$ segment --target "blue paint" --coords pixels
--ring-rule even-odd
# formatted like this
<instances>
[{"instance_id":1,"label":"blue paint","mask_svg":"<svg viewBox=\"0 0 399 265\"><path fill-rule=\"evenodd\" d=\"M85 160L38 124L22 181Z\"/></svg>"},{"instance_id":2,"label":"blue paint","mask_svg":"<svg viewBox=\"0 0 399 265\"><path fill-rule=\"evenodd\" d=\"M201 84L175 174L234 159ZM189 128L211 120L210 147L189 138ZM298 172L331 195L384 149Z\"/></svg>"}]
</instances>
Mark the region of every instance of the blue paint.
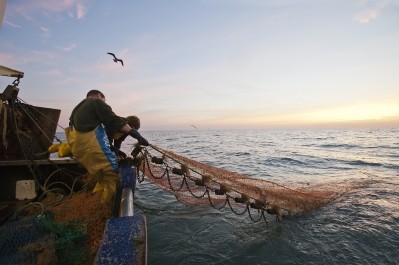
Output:
<instances>
[{"instance_id":1,"label":"blue paint","mask_svg":"<svg viewBox=\"0 0 399 265\"><path fill-rule=\"evenodd\" d=\"M120 165L120 174L121 180L120 187L121 189L126 188L131 188L133 191L134 192L136 185L136 178L137 174L136 169L135 167L132 167L126 163L124 163Z\"/></svg>"},{"instance_id":2,"label":"blue paint","mask_svg":"<svg viewBox=\"0 0 399 265\"><path fill-rule=\"evenodd\" d=\"M95 132L97 140L104 154L107 158L111 164L115 172L118 172L119 168L118 161L117 161L115 153L110 149L110 145L109 141L105 128L103 124L101 124L96 128Z\"/></svg>"},{"instance_id":3,"label":"blue paint","mask_svg":"<svg viewBox=\"0 0 399 265\"><path fill-rule=\"evenodd\" d=\"M99 249L94 264L100 265L113 264L127 265L140 264L145 264L146 254L146 220L144 215L137 215L130 217L124 217L110 218L107 222L104 232L103 243Z\"/></svg>"}]
</instances>

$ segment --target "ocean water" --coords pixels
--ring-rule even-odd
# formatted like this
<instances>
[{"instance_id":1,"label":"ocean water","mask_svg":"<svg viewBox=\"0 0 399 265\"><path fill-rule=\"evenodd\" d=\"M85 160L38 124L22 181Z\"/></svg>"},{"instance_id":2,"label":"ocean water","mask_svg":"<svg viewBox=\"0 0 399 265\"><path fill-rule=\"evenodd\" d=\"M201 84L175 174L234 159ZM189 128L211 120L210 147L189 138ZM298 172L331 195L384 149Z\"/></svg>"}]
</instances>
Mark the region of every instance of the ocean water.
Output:
<instances>
[{"instance_id":1,"label":"ocean water","mask_svg":"<svg viewBox=\"0 0 399 265\"><path fill-rule=\"evenodd\" d=\"M154 265L217 264L245 265L274 264L399 264L399 129L341 130L336 129L314 130L194 130L181 131L141 131L142 135L152 144L204 163L256 178L261 178L284 184L322 184L332 182L364 182L369 184L349 191L331 203L310 213L277 221L273 215L267 215L267 221L254 222L246 215L236 215L228 207L217 211L209 205L189 206L178 202L174 195L145 180L137 184L135 196L135 213L145 214L147 220L148 246L148 264ZM129 154L136 141L130 137L122 144L122 150ZM157 152L149 148L151 155L160 156ZM65 139L63 135L59 133L58 138Z\"/></svg>"},{"instance_id":2,"label":"ocean water","mask_svg":"<svg viewBox=\"0 0 399 265\"><path fill-rule=\"evenodd\" d=\"M310 213L278 221L272 216L267 216L268 223L263 221L255 223L246 215L236 215L229 208L217 210L208 205L196 206L188 206L177 201L172 194L145 180L137 185L135 200L140 207L136 207L135 211L146 215L148 230L148 264L176 265L191 264L235 264L239 265L274 264L399 264L399 129L345 130L229 130L218 131L194 129L185 131L141 131L142 135L152 144L198 161L257 178L262 178L282 183L325 183L331 181L365 181L369 184L350 191L331 203ZM123 143L123 150L129 154L135 141L129 139ZM158 153L151 151L154 156Z\"/></svg>"}]
</instances>

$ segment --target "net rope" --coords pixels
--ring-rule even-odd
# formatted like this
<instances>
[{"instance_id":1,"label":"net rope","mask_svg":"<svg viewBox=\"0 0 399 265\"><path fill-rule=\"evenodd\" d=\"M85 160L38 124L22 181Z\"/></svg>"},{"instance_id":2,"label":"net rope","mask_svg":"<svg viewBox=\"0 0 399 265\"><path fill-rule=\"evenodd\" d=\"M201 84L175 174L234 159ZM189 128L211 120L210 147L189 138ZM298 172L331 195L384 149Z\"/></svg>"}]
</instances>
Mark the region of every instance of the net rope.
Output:
<instances>
[{"instance_id":1,"label":"net rope","mask_svg":"<svg viewBox=\"0 0 399 265\"><path fill-rule=\"evenodd\" d=\"M149 181L174 194L177 200L188 205L196 205L209 204L216 209L221 209L228 206L233 212L239 215L247 213L252 220L256 222L262 219L266 221L265 214L274 214L279 221L284 216L292 216L307 213L317 209L335 200L351 189L364 184L360 183L339 182L310 185L284 185L265 179L251 177L197 161L165 149L153 145L147 148L141 149L136 158L141 161L139 168L142 174L141 179L147 177ZM157 153L158 157L151 153Z\"/></svg>"}]
</instances>

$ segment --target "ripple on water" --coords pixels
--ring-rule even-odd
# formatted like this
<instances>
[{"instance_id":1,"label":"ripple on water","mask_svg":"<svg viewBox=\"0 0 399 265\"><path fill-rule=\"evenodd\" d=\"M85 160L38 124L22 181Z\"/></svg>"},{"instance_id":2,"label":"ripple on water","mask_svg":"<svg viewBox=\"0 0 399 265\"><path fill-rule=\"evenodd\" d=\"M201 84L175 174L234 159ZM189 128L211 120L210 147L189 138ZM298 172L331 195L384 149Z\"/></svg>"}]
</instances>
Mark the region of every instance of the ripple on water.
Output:
<instances>
[{"instance_id":1,"label":"ripple on water","mask_svg":"<svg viewBox=\"0 0 399 265\"><path fill-rule=\"evenodd\" d=\"M138 199L140 203L158 209L146 211L148 223L149 264L252 264L398 264L399 256L397 249L399 245L399 187L398 162L399 152L397 141L398 130L360 131L342 130L276 131L235 131L199 132L196 139L192 133L183 138L185 132L142 133L150 142L178 153L184 152L185 156L246 175L282 182L321 183L332 181L350 182L355 179L362 181L372 180L368 185L356 186L334 202L303 216L286 219L281 223L276 222L273 216L267 216L269 224L262 222L252 224L247 215L237 216L229 210L216 211L209 206L188 207L177 202L174 196L159 189L155 186L138 184Z\"/></svg>"}]
</instances>

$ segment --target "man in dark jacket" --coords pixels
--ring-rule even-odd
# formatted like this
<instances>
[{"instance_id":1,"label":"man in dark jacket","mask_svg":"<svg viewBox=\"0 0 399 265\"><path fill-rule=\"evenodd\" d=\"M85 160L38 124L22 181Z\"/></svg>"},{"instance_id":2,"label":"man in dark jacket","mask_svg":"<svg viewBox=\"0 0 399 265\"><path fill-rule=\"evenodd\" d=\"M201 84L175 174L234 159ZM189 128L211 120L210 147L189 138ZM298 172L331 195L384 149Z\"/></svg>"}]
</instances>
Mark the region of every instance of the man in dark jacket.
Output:
<instances>
[{"instance_id":1,"label":"man in dark jacket","mask_svg":"<svg viewBox=\"0 0 399 265\"><path fill-rule=\"evenodd\" d=\"M97 183L93 192L103 191L101 202L111 203L118 179L118 171L119 169L115 153L111 149L108 137L107 138L106 128L112 131L119 132L129 135L138 140L140 145L149 146L148 141L139 134L136 129L130 127L124 118L118 116L113 112L111 107L105 103L105 97L103 93L97 90L92 90L87 93L86 98L79 103L73 110L70 119L71 132L68 141L74 158L85 167L88 172L89 179Z\"/></svg>"}]
</instances>

